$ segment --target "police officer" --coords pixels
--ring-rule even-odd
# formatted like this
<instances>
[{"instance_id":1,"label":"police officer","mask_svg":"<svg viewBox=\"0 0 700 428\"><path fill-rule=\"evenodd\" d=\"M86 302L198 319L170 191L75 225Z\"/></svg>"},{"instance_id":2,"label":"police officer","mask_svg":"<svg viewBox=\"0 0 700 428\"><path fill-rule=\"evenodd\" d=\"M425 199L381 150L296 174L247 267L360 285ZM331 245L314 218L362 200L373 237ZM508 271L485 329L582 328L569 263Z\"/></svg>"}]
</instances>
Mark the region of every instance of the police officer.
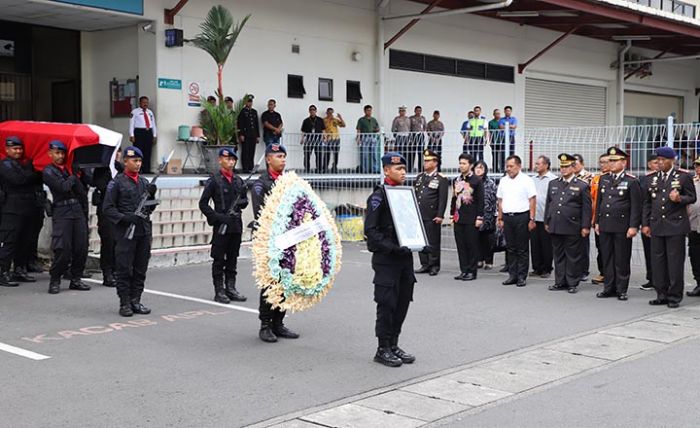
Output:
<instances>
[{"instance_id":1,"label":"police officer","mask_svg":"<svg viewBox=\"0 0 700 428\"><path fill-rule=\"evenodd\" d=\"M199 202L199 208L206 217L208 222L213 228L210 254L213 259L212 273L215 295L214 300L220 303L228 304L231 300L240 302L248 300L236 290L237 259L239 255L242 235L242 225L241 212L248 204L247 193L244 182L239 176L234 174L234 168L238 158L237 153L231 148L220 148L219 153L219 159L220 171L214 174L206 183ZM210 200L214 200L214 209L210 205Z\"/></svg>"},{"instance_id":2,"label":"police officer","mask_svg":"<svg viewBox=\"0 0 700 428\"><path fill-rule=\"evenodd\" d=\"M590 272L590 238L587 236L580 240L581 244L582 260L581 262L583 266L581 281L584 282L588 280ZM573 156L576 160L573 166L574 170L574 174L577 178L586 182L590 189L594 175L585 169L584 160L580 154L573 154Z\"/></svg>"},{"instance_id":3,"label":"police officer","mask_svg":"<svg viewBox=\"0 0 700 428\"><path fill-rule=\"evenodd\" d=\"M378 348L374 357L374 361L387 366L396 367L415 361L415 356L405 352L398 345L398 340L410 303L413 298L413 291L416 280L414 273L412 252L409 248L400 246L387 200L385 187L403 185L406 174L406 159L398 152L388 152L381 158L385 177L383 185L377 187L367 200L367 212L364 225L364 232L367 238L367 248L372 253L372 268L374 272L374 299L377 305L376 314L375 333L378 339Z\"/></svg>"},{"instance_id":4,"label":"police officer","mask_svg":"<svg viewBox=\"0 0 700 428\"><path fill-rule=\"evenodd\" d=\"M484 187L481 179L472 172L473 159L471 155L463 153L459 157L459 167L460 175L453 180L452 185L453 194L450 211L452 216L454 232L460 267L460 274L453 279L457 280L469 281L477 279L477 269L479 250L479 229L483 223L484 207Z\"/></svg>"},{"instance_id":5,"label":"police officer","mask_svg":"<svg viewBox=\"0 0 700 428\"><path fill-rule=\"evenodd\" d=\"M256 145L259 141L260 136L258 115L256 110L252 108L254 97L253 95L246 95L244 108L240 112L237 118L238 139L241 146L242 166L243 173L251 172L254 166Z\"/></svg>"},{"instance_id":6,"label":"police officer","mask_svg":"<svg viewBox=\"0 0 700 428\"><path fill-rule=\"evenodd\" d=\"M641 236L643 245L643 249L645 261L645 269L646 273L645 277L647 282L639 286L640 289L646 291L654 290L652 274L651 257L651 238L642 233ZM658 161L655 153L648 154L647 163L647 170L645 174L639 178L642 194L642 201L648 192L648 188L651 181L658 171ZM641 225L641 217L640 219L640 227Z\"/></svg>"},{"instance_id":7,"label":"police officer","mask_svg":"<svg viewBox=\"0 0 700 428\"><path fill-rule=\"evenodd\" d=\"M687 172L674 167L676 152L671 147L659 147L656 152L660 170L651 178L643 205L642 232L651 238L651 257L653 282L658 297L648 302L652 305L666 305L670 308L677 308L683 297L685 250L685 239L690 230L687 207L696 201L695 187Z\"/></svg>"},{"instance_id":8,"label":"police officer","mask_svg":"<svg viewBox=\"0 0 700 428\"><path fill-rule=\"evenodd\" d=\"M441 225L442 225L447 204L449 187L449 180L437 171L440 160L440 156L432 150L425 150L423 154L423 172L417 175L414 186L420 212L427 238L432 250L429 254L419 254L421 266L415 273L428 273L432 276L437 275L440 269Z\"/></svg>"},{"instance_id":9,"label":"police officer","mask_svg":"<svg viewBox=\"0 0 700 428\"><path fill-rule=\"evenodd\" d=\"M124 149L124 172L117 174L108 185L103 206L104 215L115 225L114 234L116 242L115 247L115 274L117 293L120 300L119 315L129 317L135 314L148 314L152 311L143 305L141 301L151 248L152 228L150 218L142 218L136 214L136 210L143 195L148 192L150 199L154 199L157 187L149 182L139 174L143 159L142 151L133 145ZM127 236L127 232L131 224L135 225L133 237Z\"/></svg>"},{"instance_id":10,"label":"police officer","mask_svg":"<svg viewBox=\"0 0 700 428\"><path fill-rule=\"evenodd\" d=\"M546 230L550 234L553 248L555 273L555 284L548 287L550 291L568 290L569 293L576 293L581 277L583 255L581 251L581 238L587 239L590 233L592 209L589 187L585 181L575 176L574 172L575 156L563 153L558 156L560 165L561 178L550 181L548 187L544 221Z\"/></svg>"},{"instance_id":11,"label":"police officer","mask_svg":"<svg viewBox=\"0 0 700 428\"><path fill-rule=\"evenodd\" d=\"M257 220L264 205L264 198L270 193L275 182L285 171L287 153L285 147L279 144L271 144L266 147L266 160L267 168L253 184L251 195L255 220ZM259 318L261 322L259 336L262 341L270 343L276 342L278 337L293 339L299 338L299 334L287 328L283 322L286 313L278 308L273 308L266 300L264 296L265 290L261 290L259 304Z\"/></svg>"},{"instance_id":12,"label":"police officer","mask_svg":"<svg viewBox=\"0 0 700 428\"><path fill-rule=\"evenodd\" d=\"M642 200L641 190L639 182L634 176L625 172L625 168L628 155L618 147L611 147L606 151L609 173L600 176L596 198L597 203L594 224L596 233L599 237L599 249L603 264L604 288L602 292L597 293L597 297L602 298L617 296L618 300L626 301L630 275L630 265L632 246L632 240L636 235L641 222Z\"/></svg>"},{"instance_id":13,"label":"police officer","mask_svg":"<svg viewBox=\"0 0 700 428\"><path fill-rule=\"evenodd\" d=\"M24 145L20 138L15 136L11 136L6 139L6 158L0 162L0 177L6 197L6 201L2 208L2 218L0 222L0 286L14 286L18 285L12 280L23 282L35 282L34 278L27 275L22 269L27 263L32 242L26 238L31 235L32 221L32 214L36 209L35 190L36 185L41 183L41 174L35 171L31 161L24 160ZM9 272L13 260L16 270L12 277Z\"/></svg>"},{"instance_id":14,"label":"police officer","mask_svg":"<svg viewBox=\"0 0 700 428\"><path fill-rule=\"evenodd\" d=\"M43 180L51 192L53 201L52 230L52 238L51 247L54 255L50 271L49 294L56 294L60 292L60 283L62 275L70 268L71 279L69 288L73 290L86 291L91 287L80 280L86 263L88 248L88 208L86 188L78 177L68 171L65 164L67 152L66 146L60 140L54 140L49 143L48 155L52 162L43 170Z\"/></svg>"}]
</instances>

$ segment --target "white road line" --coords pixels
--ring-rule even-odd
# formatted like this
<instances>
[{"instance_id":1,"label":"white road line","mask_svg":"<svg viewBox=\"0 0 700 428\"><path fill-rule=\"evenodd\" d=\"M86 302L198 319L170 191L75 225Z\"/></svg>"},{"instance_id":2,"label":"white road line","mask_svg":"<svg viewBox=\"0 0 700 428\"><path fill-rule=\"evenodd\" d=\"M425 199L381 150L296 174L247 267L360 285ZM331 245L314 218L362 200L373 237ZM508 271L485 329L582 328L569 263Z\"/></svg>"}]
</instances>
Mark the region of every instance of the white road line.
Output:
<instances>
[{"instance_id":1,"label":"white road line","mask_svg":"<svg viewBox=\"0 0 700 428\"><path fill-rule=\"evenodd\" d=\"M171 293L155 290L148 289L144 289L144 292L152 294L157 295L185 300L215 306L256 314L259 314L258 310L240 306L228 304L224 304L199 298L182 295ZM88 279L83 279L84 282L88 282L98 284L102 284L102 280Z\"/></svg>"},{"instance_id":2,"label":"white road line","mask_svg":"<svg viewBox=\"0 0 700 428\"><path fill-rule=\"evenodd\" d=\"M40 354L27 350L7 344L0 342L0 351L4 351L10 353L37 361L49 359L52 357Z\"/></svg>"}]
</instances>

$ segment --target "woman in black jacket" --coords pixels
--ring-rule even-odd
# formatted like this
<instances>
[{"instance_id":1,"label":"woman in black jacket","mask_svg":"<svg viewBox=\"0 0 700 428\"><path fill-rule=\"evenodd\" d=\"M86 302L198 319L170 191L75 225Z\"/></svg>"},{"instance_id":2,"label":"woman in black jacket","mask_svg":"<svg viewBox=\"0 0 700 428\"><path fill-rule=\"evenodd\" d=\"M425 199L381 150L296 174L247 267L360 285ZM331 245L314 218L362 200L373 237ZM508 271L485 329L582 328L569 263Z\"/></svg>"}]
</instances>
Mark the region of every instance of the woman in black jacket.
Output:
<instances>
[{"instance_id":1,"label":"woman in black jacket","mask_svg":"<svg viewBox=\"0 0 700 428\"><path fill-rule=\"evenodd\" d=\"M497 198L496 197L497 186L493 179L488 177L488 167L486 163L482 161L478 161L474 166L474 174L482 180L484 192L484 208L483 221L478 233L479 249L479 253L477 267L486 270L492 269L493 261L493 249L496 226Z\"/></svg>"}]
</instances>

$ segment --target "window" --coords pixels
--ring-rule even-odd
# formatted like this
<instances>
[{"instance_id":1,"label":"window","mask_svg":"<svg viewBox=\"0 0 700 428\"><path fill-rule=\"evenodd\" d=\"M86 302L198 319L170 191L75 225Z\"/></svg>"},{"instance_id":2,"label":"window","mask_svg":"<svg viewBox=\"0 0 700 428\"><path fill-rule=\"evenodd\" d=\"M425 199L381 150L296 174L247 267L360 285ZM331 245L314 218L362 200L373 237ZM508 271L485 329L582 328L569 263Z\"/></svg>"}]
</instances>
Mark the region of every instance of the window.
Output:
<instances>
[{"instance_id":1,"label":"window","mask_svg":"<svg viewBox=\"0 0 700 428\"><path fill-rule=\"evenodd\" d=\"M333 80L325 78L319 78L318 89L318 99L321 101L333 101Z\"/></svg>"},{"instance_id":2,"label":"window","mask_svg":"<svg viewBox=\"0 0 700 428\"><path fill-rule=\"evenodd\" d=\"M360 103L362 100L362 96L360 88L360 81L346 81L346 98L348 103Z\"/></svg>"},{"instance_id":3,"label":"window","mask_svg":"<svg viewBox=\"0 0 700 428\"><path fill-rule=\"evenodd\" d=\"M389 64L390 68L395 69L428 73L494 81L508 83L514 83L514 67L505 65L492 64L461 59L423 54L412 52L400 51L391 49L389 55Z\"/></svg>"},{"instance_id":4,"label":"window","mask_svg":"<svg viewBox=\"0 0 700 428\"><path fill-rule=\"evenodd\" d=\"M295 75L288 75L288 98L303 98L306 93L303 83L303 76Z\"/></svg>"}]
</instances>

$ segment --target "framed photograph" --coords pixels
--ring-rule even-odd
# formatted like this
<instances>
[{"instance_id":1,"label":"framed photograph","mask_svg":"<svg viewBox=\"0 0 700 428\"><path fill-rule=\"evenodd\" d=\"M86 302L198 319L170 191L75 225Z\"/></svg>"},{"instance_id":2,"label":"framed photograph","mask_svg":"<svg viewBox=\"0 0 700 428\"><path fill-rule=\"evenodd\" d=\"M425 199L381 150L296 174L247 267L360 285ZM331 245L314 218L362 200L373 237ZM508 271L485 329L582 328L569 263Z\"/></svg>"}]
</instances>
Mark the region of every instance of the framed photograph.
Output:
<instances>
[{"instance_id":1,"label":"framed photograph","mask_svg":"<svg viewBox=\"0 0 700 428\"><path fill-rule=\"evenodd\" d=\"M399 242L399 245L407 247L414 251L419 251L429 244L427 239L421 218L414 190L412 186L385 186L385 190L393 221Z\"/></svg>"}]
</instances>

